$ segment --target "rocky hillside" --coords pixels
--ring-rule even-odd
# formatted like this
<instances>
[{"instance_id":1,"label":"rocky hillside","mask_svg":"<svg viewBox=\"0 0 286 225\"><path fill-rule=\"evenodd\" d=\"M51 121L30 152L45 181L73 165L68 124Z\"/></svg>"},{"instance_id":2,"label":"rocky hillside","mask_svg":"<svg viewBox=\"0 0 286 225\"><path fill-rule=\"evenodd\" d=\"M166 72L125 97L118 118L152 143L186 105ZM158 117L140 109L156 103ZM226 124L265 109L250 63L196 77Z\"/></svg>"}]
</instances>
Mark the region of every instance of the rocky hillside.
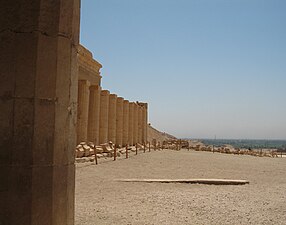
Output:
<instances>
[{"instance_id":1,"label":"rocky hillside","mask_svg":"<svg viewBox=\"0 0 286 225\"><path fill-rule=\"evenodd\" d=\"M148 125L147 130L148 128L147 133L147 139L148 141L152 141L153 139L157 139L156 140L161 142L165 140L171 139L175 139L177 138L167 133L159 131L154 128L150 125Z\"/></svg>"}]
</instances>

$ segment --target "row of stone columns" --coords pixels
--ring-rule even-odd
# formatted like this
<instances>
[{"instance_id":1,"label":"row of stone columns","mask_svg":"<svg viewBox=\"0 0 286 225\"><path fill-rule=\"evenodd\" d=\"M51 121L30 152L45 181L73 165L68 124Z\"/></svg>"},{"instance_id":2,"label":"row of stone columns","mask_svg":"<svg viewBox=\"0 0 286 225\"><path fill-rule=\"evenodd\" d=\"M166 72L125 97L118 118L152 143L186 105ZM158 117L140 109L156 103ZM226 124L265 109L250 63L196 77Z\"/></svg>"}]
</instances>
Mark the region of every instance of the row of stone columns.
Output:
<instances>
[{"instance_id":1,"label":"row of stone columns","mask_svg":"<svg viewBox=\"0 0 286 225\"><path fill-rule=\"evenodd\" d=\"M106 143L110 141L119 146L133 145L137 143L143 143L147 141L147 103L130 102L114 94L110 94L110 92L106 90L101 90L101 87L97 85L91 85L87 80L79 80L78 89L78 113L77 136L77 142L92 142L96 145Z\"/></svg>"}]
</instances>

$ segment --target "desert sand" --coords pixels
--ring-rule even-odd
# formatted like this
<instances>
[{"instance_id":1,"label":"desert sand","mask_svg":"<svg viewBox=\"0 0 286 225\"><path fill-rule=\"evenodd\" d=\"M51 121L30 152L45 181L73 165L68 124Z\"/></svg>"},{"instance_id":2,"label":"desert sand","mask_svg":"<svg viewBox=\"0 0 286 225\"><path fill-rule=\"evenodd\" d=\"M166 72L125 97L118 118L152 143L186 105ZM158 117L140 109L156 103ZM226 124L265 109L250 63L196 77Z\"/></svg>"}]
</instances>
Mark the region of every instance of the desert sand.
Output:
<instances>
[{"instance_id":1,"label":"desert sand","mask_svg":"<svg viewBox=\"0 0 286 225\"><path fill-rule=\"evenodd\" d=\"M234 155L206 152L200 152L183 150L179 151L164 150L141 153L135 156L132 152L129 159L120 158L116 161L100 159L98 166L91 163L83 163L77 164L76 173L76 208L75 217L76 225L112 224L121 225L133 224L138 225L149 225L213 224L271 224L275 225L286 224L286 162L285 158L254 157L245 155ZM115 181L119 179L200 179L243 179L248 180L250 184L234 186L172 183L127 183Z\"/></svg>"}]
</instances>

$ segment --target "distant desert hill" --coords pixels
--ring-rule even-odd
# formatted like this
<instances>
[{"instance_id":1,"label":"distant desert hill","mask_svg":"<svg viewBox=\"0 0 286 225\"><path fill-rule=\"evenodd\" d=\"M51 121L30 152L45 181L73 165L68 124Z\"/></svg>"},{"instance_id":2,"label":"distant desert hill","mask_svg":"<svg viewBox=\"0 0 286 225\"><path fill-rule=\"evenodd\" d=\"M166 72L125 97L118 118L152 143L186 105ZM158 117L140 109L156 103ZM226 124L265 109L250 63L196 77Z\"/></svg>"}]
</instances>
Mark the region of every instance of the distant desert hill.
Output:
<instances>
[{"instance_id":1,"label":"distant desert hill","mask_svg":"<svg viewBox=\"0 0 286 225\"><path fill-rule=\"evenodd\" d=\"M157 139L156 140L161 142L165 140L173 139L177 139L177 138L167 133L159 131L154 128L150 125L148 125L147 128L147 139L148 141L152 141L153 139Z\"/></svg>"}]
</instances>

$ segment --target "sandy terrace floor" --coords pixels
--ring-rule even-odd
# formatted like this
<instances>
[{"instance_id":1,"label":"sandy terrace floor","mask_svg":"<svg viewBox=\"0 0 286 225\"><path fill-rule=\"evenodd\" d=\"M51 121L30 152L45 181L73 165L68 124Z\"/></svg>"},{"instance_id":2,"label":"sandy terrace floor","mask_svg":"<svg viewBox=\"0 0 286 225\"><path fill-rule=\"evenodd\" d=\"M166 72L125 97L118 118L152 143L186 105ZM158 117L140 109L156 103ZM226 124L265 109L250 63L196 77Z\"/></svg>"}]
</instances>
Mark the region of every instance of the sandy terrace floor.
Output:
<instances>
[{"instance_id":1,"label":"sandy terrace floor","mask_svg":"<svg viewBox=\"0 0 286 225\"><path fill-rule=\"evenodd\" d=\"M275 225L286 224L286 158L264 158L248 156L231 155L215 153L189 151L184 150L178 151L165 150L161 151L141 153L136 156L132 153L129 159L120 158L117 162L101 160L98 166L89 163L77 164L76 175L76 225L112 224L121 225L133 224L137 225L150 224L158 225L211 224L219 225L228 224L271 224ZM167 178L171 179L200 178L246 179L250 181L250 185L234 186L223 186L192 184L131 183L118 182L114 180L126 178Z\"/></svg>"}]
</instances>

